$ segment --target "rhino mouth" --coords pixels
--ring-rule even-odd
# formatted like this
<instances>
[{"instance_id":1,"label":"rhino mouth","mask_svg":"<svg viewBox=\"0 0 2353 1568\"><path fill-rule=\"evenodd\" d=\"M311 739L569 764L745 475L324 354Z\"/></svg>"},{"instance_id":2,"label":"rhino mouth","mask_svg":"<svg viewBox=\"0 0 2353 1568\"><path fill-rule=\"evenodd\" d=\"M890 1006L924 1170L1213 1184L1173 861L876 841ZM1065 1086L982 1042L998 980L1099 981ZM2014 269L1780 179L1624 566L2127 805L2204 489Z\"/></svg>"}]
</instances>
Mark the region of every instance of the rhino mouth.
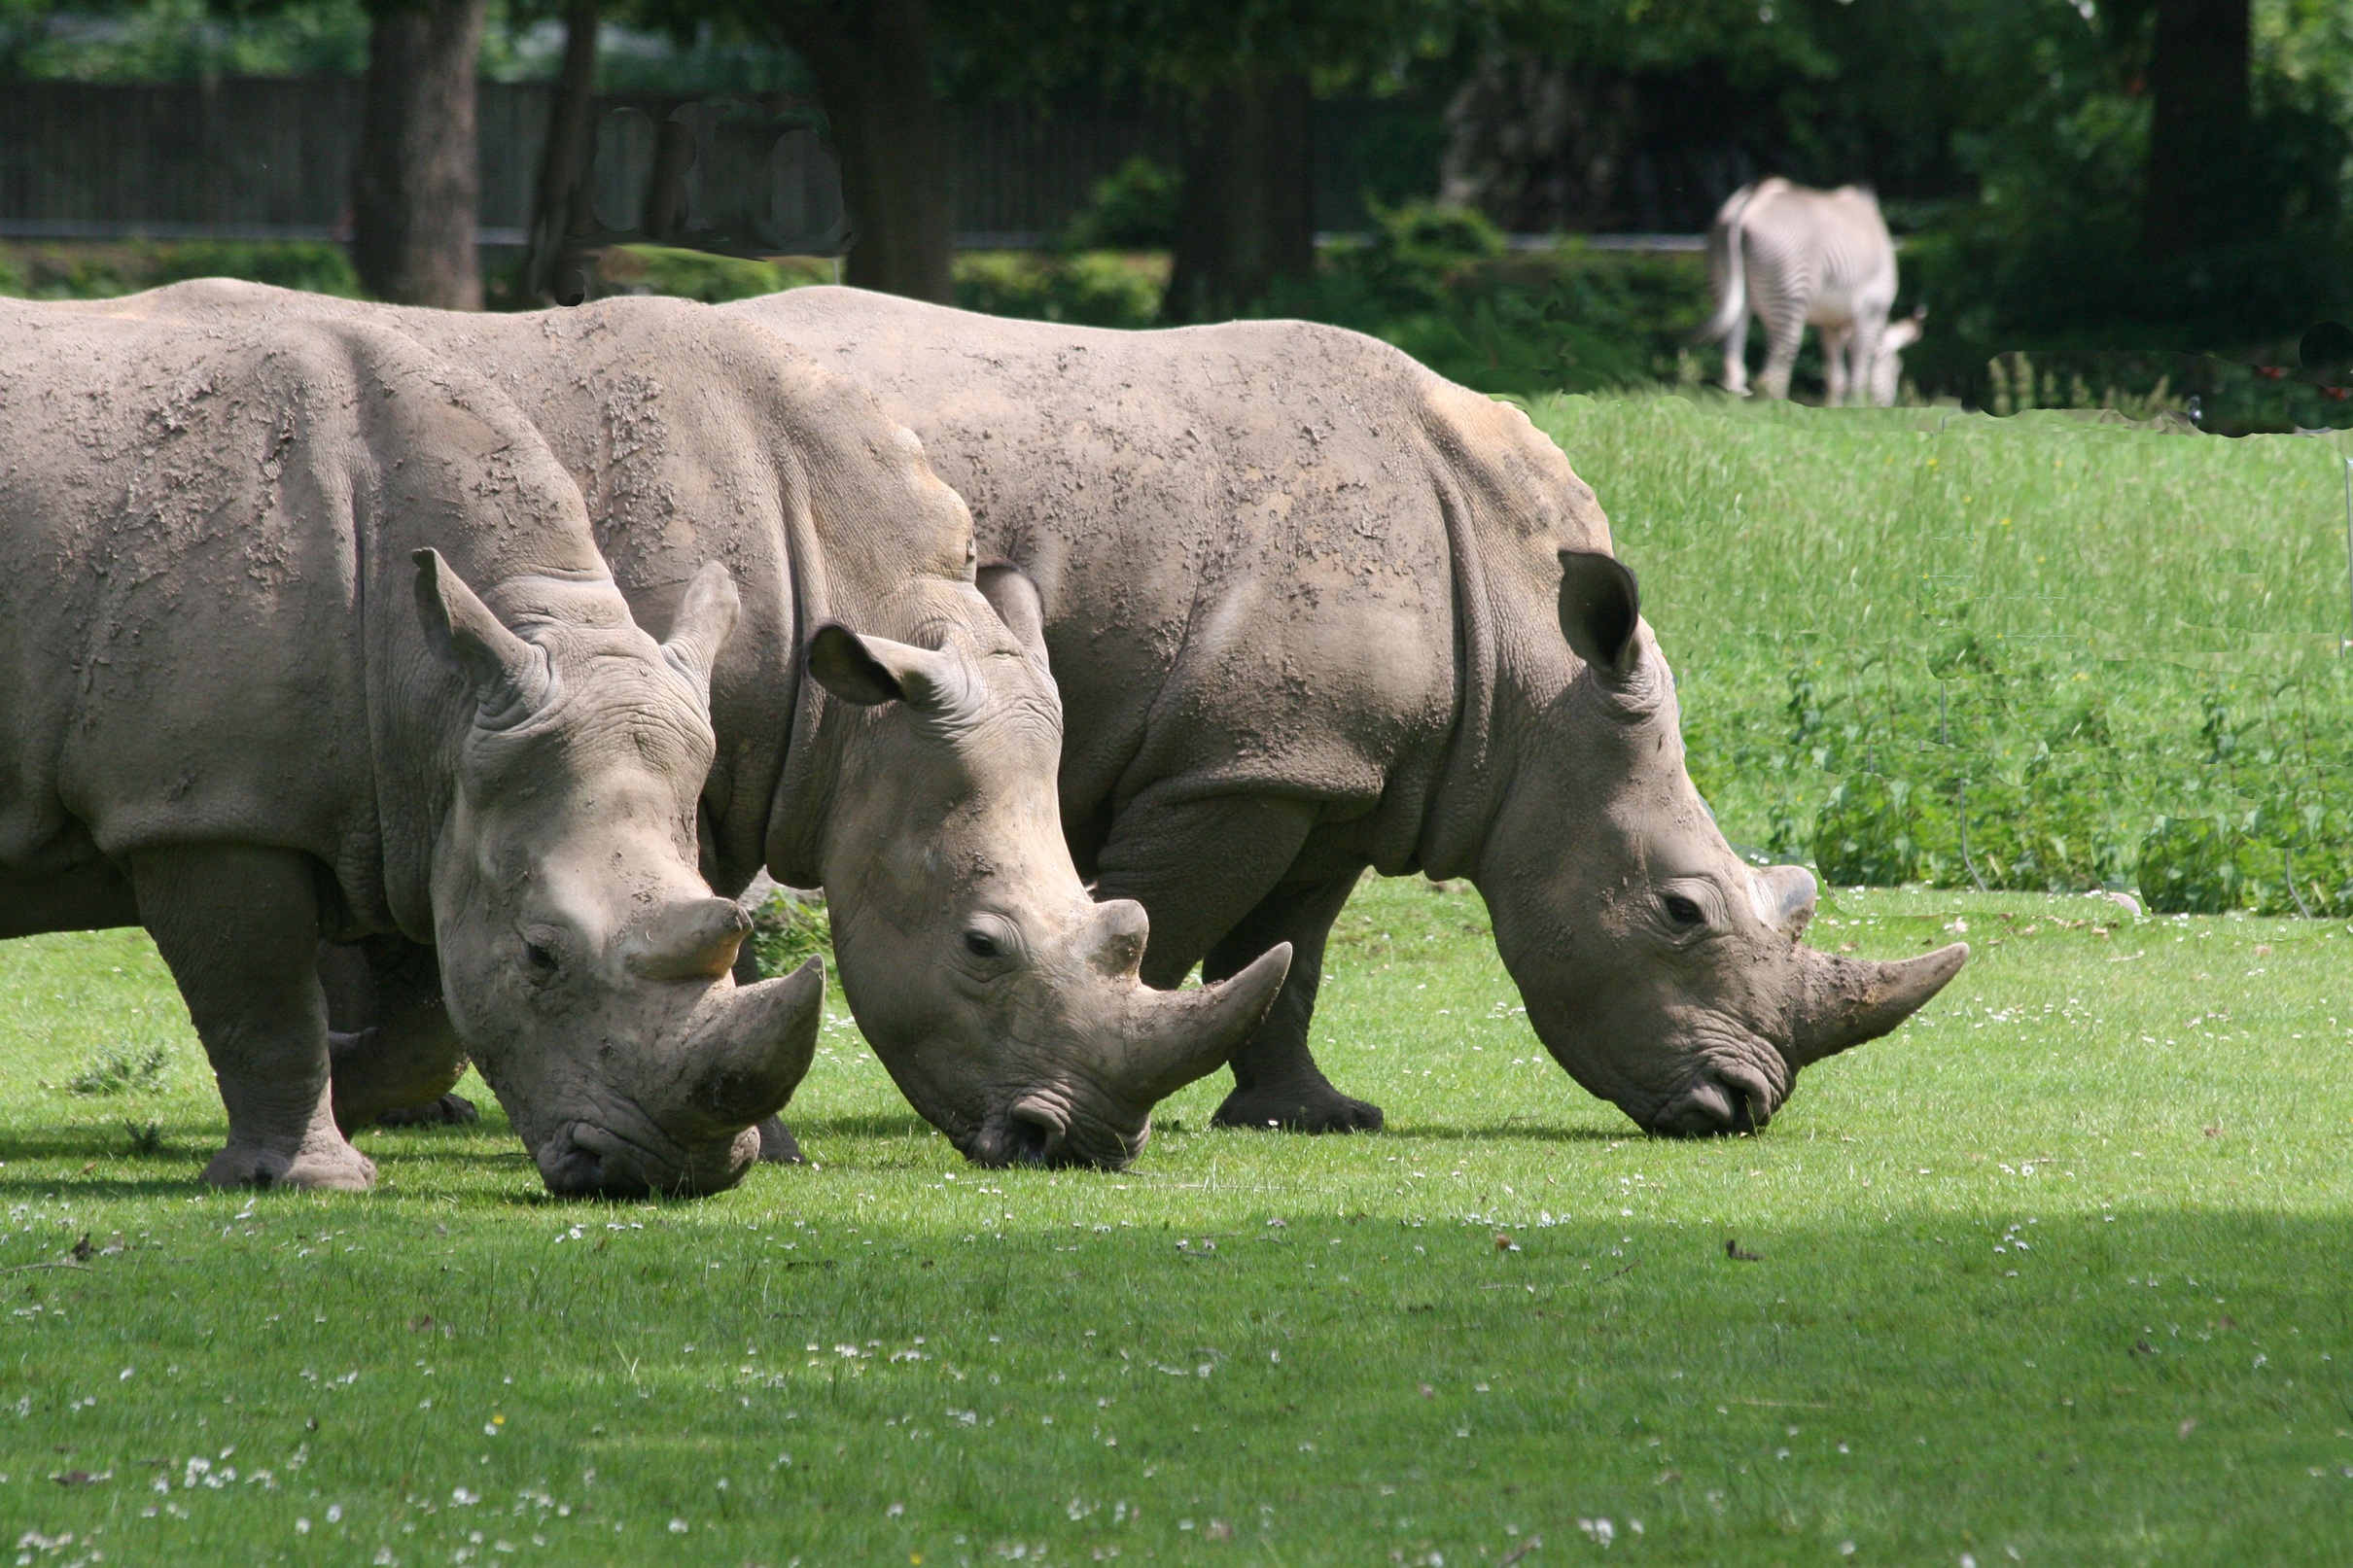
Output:
<instances>
[{"instance_id":1,"label":"rhino mouth","mask_svg":"<svg viewBox=\"0 0 2353 1568\"><path fill-rule=\"evenodd\" d=\"M1129 1134L1078 1107L1065 1089L1036 1089L1011 1096L953 1141L969 1162L988 1167L1090 1168L1116 1170L1125 1169L1142 1149L1148 1135L1148 1122Z\"/></svg>"},{"instance_id":2,"label":"rhino mouth","mask_svg":"<svg viewBox=\"0 0 2353 1568\"><path fill-rule=\"evenodd\" d=\"M1712 1063L1702 1068L1679 1093L1669 1098L1648 1120L1647 1129L1656 1135L1682 1138L1731 1135L1760 1132L1768 1125L1780 1099L1770 1081L1755 1069L1736 1063Z\"/></svg>"},{"instance_id":3,"label":"rhino mouth","mask_svg":"<svg viewBox=\"0 0 2353 1568\"><path fill-rule=\"evenodd\" d=\"M561 1125L533 1151L546 1188L560 1198L628 1200L653 1196L695 1197L715 1194L735 1186L755 1160L757 1132L740 1132L724 1144L688 1148L648 1129L634 1136L598 1122L573 1121Z\"/></svg>"}]
</instances>

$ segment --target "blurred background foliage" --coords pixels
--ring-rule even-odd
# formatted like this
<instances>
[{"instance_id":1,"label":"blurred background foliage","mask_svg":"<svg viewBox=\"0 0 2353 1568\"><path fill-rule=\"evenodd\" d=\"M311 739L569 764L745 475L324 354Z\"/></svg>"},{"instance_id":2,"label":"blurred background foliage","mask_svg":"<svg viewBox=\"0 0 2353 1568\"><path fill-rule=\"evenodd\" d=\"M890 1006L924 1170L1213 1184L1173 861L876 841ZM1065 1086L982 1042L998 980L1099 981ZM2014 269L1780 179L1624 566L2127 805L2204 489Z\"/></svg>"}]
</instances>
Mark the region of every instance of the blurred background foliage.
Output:
<instances>
[{"instance_id":1,"label":"blurred background foliage","mask_svg":"<svg viewBox=\"0 0 2353 1568\"><path fill-rule=\"evenodd\" d=\"M2329 406L2168 355L2294 367L2297 337L2314 321L2353 314L2353 0L629 0L591 9L598 90L779 94L836 103L889 93L873 62L920 54L912 90L942 104L1014 100L1042 113L1082 100L1189 127L1162 156L1138 156L1102 183L1087 209L1033 250L952 258L944 219L877 208L871 244L850 255L848 280L1025 316L1119 326L1229 314L1298 313L1377 332L1471 385L1513 394L1695 382L1684 335L1703 313L1704 273L1691 255L1598 248L1583 237L1697 230L1733 187L1764 175L1874 186L1904 242L1905 307L1928 306L1928 332L1905 361L1914 395L1992 406L1994 356L2027 350L2050 378L2027 401L2195 406L2207 429L2339 423ZM361 0L0 0L0 78L123 82L348 74L364 69L374 13ZM1352 155L1371 217L1360 232L1307 236L1296 190L1233 191L1235 169L1293 164L1297 103L1339 94L1390 107ZM535 81L556 72L571 12L542 0L493 0L481 31L481 76ZM2242 27L2245 45L2215 80L2181 82L2181 26ZM610 283L714 296L758 275L647 261ZM86 268L83 285L164 275L174 262L153 256ZM2165 93L2196 110L2192 155L2161 146ZM18 247L11 263L36 292L81 287ZM257 249L215 260L311 277L314 259L272 260ZM879 177L850 147L851 185ZM1817 387L1810 345L1798 383ZM847 147L860 132L834 111Z\"/></svg>"}]
</instances>

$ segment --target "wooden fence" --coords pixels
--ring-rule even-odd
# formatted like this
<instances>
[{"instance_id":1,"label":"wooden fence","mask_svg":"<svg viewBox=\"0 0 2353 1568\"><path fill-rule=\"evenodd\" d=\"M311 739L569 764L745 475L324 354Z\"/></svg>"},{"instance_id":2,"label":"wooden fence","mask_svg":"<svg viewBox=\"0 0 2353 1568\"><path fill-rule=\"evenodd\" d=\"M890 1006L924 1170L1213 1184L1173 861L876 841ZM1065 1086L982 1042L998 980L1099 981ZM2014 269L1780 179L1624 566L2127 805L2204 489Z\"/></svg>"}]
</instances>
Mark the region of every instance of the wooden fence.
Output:
<instances>
[{"instance_id":1,"label":"wooden fence","mask_svg":"<svg viewBox=\"0 0 2353 1568\"><path fill-rule=\"evenodd\" d=\"M340 238L347 232L349 171L360 113L361 84L354 78L232 80L188 85L101 86L44 82L0 84L0 236L30 238ZM1084 207L1098 182L1140 152L1173 166L1179 143L1172 122L1079 101L1041 111L1019 105L986 105L960 111L952 125L954 226L962 244L1030 244L1055 233ZM486 84L478 98L481 191L477 218L484 244L521 244L528 222L549 89L542 85ZM1337 102L1317 105L1317 226L1350 231L1365 224L1356 145L1392 106ZM598 111L632 103L661 118L680 100L631 95L599 98Z\"/></svg>"}]
</instances>

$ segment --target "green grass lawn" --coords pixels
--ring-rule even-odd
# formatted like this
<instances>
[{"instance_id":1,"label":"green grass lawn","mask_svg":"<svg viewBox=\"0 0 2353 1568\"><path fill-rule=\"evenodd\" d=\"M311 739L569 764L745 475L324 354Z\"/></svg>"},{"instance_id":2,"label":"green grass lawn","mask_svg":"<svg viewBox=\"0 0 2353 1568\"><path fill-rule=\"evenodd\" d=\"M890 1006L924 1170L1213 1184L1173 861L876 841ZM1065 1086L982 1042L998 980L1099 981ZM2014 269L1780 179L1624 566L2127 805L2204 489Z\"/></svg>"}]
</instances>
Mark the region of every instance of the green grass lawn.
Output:
<instances>
[{"instance_id":1,"label":"green grass lawn","mask_svg":"<svg viewBox=\"0 0 2353 1568\"><path fill-rule=\"evenodd\" d=\"M1542 1058L1494 956L1476 895L1405 883L1367 887L1345 917L1318 1033L1333 1077L1388 1108L1388 1133L1326 1141L1207 1131L1215 1083L1179 1096L1138 1167L1122 1175L974 1170L909 1113L846 1022L837 1022L790 1115L816 1166L756 1170L741 1190L700 1204L556 1205L493 1111L479 1130L364 1133L385 1180L370 1197L211 1194L194 1181L223 1119L170 982L137 932L0 945L0 1543L32 1563L1068 1563L1109 1559L1264 1563L1944 1563L2342 1562L2353 1550L2352 935L2338 923L2125 919L2107 902L2026 894L1840 893L1813 937L1880 957L1918 951L1964 921L1979 958L1901 1034L1817 1067L1764 1136L1703 1143L1648 1141ZM111 1063L106 1095L61 1087Z\"/></svg>"}]
</instances>

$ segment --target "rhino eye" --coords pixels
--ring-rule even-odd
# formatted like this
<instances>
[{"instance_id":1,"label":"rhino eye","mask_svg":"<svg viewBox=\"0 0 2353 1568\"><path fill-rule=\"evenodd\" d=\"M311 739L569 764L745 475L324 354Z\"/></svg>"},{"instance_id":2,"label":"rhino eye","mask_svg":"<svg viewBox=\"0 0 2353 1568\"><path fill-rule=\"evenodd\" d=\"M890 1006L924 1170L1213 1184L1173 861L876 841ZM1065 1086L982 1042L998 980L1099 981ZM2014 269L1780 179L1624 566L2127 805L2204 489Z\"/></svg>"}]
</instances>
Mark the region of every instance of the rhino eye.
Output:
<instances>
[{"instance_id":1,"label":"rhino eye","mask_svg":"<svg viewBox=\"0 0 2353 1568\"><path fill-rule=\"evenodd\" d=\"M997 941L986 931L975 928L964 933L963 941L967 951L974 956L985 958L999 956L1001 950Z\"/></svg>"},{"instance_id":2,"label":"rhino eye","mask_svg":"<svg viewBox=\"0 0 2353 1568\"><path fill-rule=\"evenodd\" d=\"M1694 927L1704 923L1704 913L1697 902L1683 895L1669 893L1663 898L1663 905L1668 918L1676 926L1685 928Z\"/></svg>"},{"instance_id":3,"label":"rhino eye","mask_svg":"<svg viewBox=\"0 0 2353 1568\"><path fill-rule=\"evenodd\" d=\"M530 976L535 982L543 984L554 978L559 966L558 958L552 950L537 942L525 941L525 958Z\"/></svg>"}]
</instances>

